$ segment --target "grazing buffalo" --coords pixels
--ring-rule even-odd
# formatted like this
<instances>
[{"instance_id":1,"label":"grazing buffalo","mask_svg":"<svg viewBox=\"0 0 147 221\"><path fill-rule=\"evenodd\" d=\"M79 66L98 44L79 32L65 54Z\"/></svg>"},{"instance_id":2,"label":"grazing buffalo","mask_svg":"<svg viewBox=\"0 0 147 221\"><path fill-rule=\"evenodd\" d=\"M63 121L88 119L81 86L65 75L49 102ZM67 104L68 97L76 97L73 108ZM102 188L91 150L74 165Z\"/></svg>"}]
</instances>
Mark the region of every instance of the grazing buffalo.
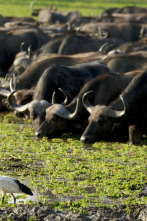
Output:
<instances>
[{"instance_id":1,"label":"grazing buffalo","mask_svg":"<svg viewBox=\"0 0 147 221\"><path fill-rule=\"evenodd\" d=\"M127 86L134 76L140 73L142 71L137 71L135 72L131 72L124 75L111 74L109 73L103 74L91 80L85 84L81 90L78 95L72 102L65 106L61 104L54 104L46 109L46 115L44 116L44 120L41 125L36 125L38 126L34 127L35 135L37 138L41 138L44 136L46 136L50 138L59 135L64 132L68 132L70 131L75 133L83 131L87 123L88 118L89 114L87 110L84 107L82 103L82 98L85 93L90 90L94 90L95 97L91 95L90 97L90 101L94 104L103 104L107 105L119 95L123 89Z\"/></svg>"},{"instance_id":2,"label":"grazing buffalo","mask_svg":"<svg viewBox=\"0 0 147 221\"><path fill-rule=\"evenodd\" d=\"M74 23L82 17L83 16L79 13L81 12L75 11L69 11L71 12L61 11L53 10L47 8L41 9L38 14L37 21L40 23L46 24L44 23L51 24L56 24L63 23L61 24L69 22L70 23Z\"/></svg>"},{"instance_id":3,"label":"grazing buffalo","mask_svg":"<svg viewBox=\"0 0 147 221\"><path fill-rule=\"evenodd\" d=\"M8 104L7 99L10 95L12 93L10 91L4 88L1 88L0 86L0 111L8 111L6 110L11 109L9 105L6 104Z\"/></svg>"},{"instance_id":4,"label":"grazing buffalo","mask_svg":"<svg viewBox=\"0 0 147 221\"><path fill-rule=\"evenodd\" d=\"M45 70L52 65L56 64L59 65L72 66L72 65L84 63L92 61L99 61L102 57L102 53L100 52L93 52L95 53L91 53L72 55L65 56L63 55L54 55L41 58L34 60L23 73L14 79L12 78L11 82L12 87L16 89L16 90L23 89L28 89L35 88L40 78ZM9 89L10 89L10 84L8 81L7 86L5 83L4 87L2 83L1 82L1 86L6 88Z\"/></svg>"},{"instance_id":5,"label":"grazing buffalo","mask_svg":"<svg viewBox=\"0 0 147 221\"><path fill-rule=\"evenodd\" d=\"M20 75L14 78L13 78L9 81L5 79L1 79L0 86L5 88L5 89L13 91L14 90L20 90L14 94L16 99L17 104L24 104L31 100L34 92L34 90L40 78L46 69L50 67L51 65L55 64L59 64L69 66L77 64L84 63L92 61L98 61L103 57L102 53L98 51L99 52L94 52L84 53L73 55L67 56L61 55L57 55L49 56L47 55L41 56L31 63L27 69Z\"/></svg>"},{"instance_id":6,"label":"grazing buffalo","mask_svg":"<svg viewBox=\"0 0 147 221\"><path fill-rule=\"evenodd\" d=\"M69 66L69 67L61 65L53 65L45 70L45 71L39 80L34 93L33 100L46 100L50 102L51 102L53 92L57 93L57 102L59 103L63 101L63 97L61 93L58 94L59 91L58 88L62 88L68 96L69 101L70 101L77 95L84 84L88 82L88 81L101 74L106 73L112 73L112 72L107 66L102 63L94 62L87 62L89 63L80 64L73 66Z\"/></svg>"},{"instance_id":7,"label":"grazing buffalo","mask_svg":"<svg viewBox=\"0 0 147 221\"><path fill-rule=\"evenodd\" d=\"M107 42L110 42L108 43L114 46L112 47L116 47L124 43L123 39L121 37L117 38L113 37L107 38L107 39L103 37L104 38L93 37L89 35L84 34L86 35L81 34L77 35L78 34L71 34L73 35L69 35L65 36L60 45L58 49L58 53L61 54L66 55L71 54L88 52L93 51L98 51L103 44Z\"/></svg>"},{"instance_id":8,"label":"grazing buffalo","mask_svg":"<svg viewBox=\"0 0 147 221\"><path fill-rule=\"evenodd\" d=\"M147 96L147 71L145 71L135 77L134 77L126 89L121 93L120 97L115 100L109 105L97 105L93 106L87 99L87 94L84 95L83 99L83 103L85 107L90 114L89 123L82 136L81 137L81 141L85 143L93 143L100 140L105 139L109 136L111 136L115 128L118 130L120 126L125 126L127 132L129 126L129 139L130 143L139 144L141 140L142 134L147 134L147 102L146 104Z\"/></svg>"},{"instance_id":9,"label":"grazing buffalo","mask_svg":"<svg viewBox=\"0 0 147 221\"><path fill-rule=\"evenodd\" d=\"M6 79L9 80L12 78L13 74L16 76L17 76L24 72L25 70L28 66L33 60L31 56L32 56L32 53L31 46L29 47L27 51L23 50L22 45L24 45L24 41L21 46L21 51L18 53L16 55L12 65L9 69L9 70L6 76Z\"/></svg>"},{"instance_id":10,"label":"grazing buffalo","mask_svg":"<svg viewBox=\"0 0 147 221\"><path fill-rule=\"evenodd\" d=\"M37 49L36 54L45 53L55 53L63 55L69 55L78 53L94 52L99 50L99 49L104 43L109 42L109 44L113 45L113 47L116 47L124 43L124 40L120 37L108 37L110 38L96 36L96 37L87 33L87 35L84 31L83 33L79 31L78 34L75 30L73 31L69 31L65 33L58 35L57 34L54 36L45 44L38 50Z\"/></svg>"},{"instance_id":11,"label":"grazing buffalo","mask_svg":"<svg viewBox=\"0 0 147 221\"><path fill-rule=\"evenodd\" d=\"M147 13L147 9L145 8L138 7L132 6L126 6L128 7L118 8L110 8L103 11L99 16L99 20L105 22L103 21L108 22L123 22L121 21L131 22L132 20L133 19L129 20L127 15L129 14L131 17L131 13L133 17L134 14L134 18L136 22L138 20L135 18L135 14L137 18L138 16L138 14L145 14ZM116 18L116 14L120 16L123 16L123 19L120 20L117 15L117 17ZM126 15L126 19L125 17ZM117 19L118 17L118 21ZM134 23L134 20L133 21Z\"/></svg>"},{"instance_id":12,"label":"grazing buffalo","mask_svg":"<svg viewBox=\"0 0 147 221\"><path fill-rule=\"evenodd\" d=\"M16 54L19 52L21 43L24 42L25 42L25 51L31 44L32 50L36 50L37 49L47 42L49 40L49 36L41 31L40 29L34 28L17 28L19 29L5 30L0 30L0 76L3 78L12 64L14 60Z\"/></svg>"},{"instance_id":13,"label":"grazing buffalo","mask_svg":"<svg viewBox=\"0 0 147 221\"><path fill-rule=\"evenodd\" d=\"M98 34L102 33L101 36L102 37L103 37L103 33L107 33L107 35L106 35L108 39L110 38L114 38L121 39L126 42L127 41L134 41L139 39L141 28L142 30L142 25L140 24L125 22L91 22L86 24L80 29L80 30L84 32L96 34L97 33L99 37L100 35Z\"/></svg>"},{"instance_id":14,"label":"grazing buffalo","mask_svg":"<svg viewBox=\"0 0 147 221\"><path fill-rule=\"evenodd\" d=\"M104 10L103 14L104 12L104 14L107 13L105 14L109 13L107 14L120 13L124 14L131 13L133 14L138 13L147 13L147 9L145 8L138 7L134 6L125 6L127 7L117 8L112 8Z\"/></svg>"},{"instance_id":15,"label":"grazing buffalo","mask_svg":"<svg viewBox=\"0 0 147 221\"><path fill-rule=\"evenodd\" d=\"M33 101L25 105L13 105L11 101L12 93L9 98L10 102L16 111L20 113L20 112L26 114L31 118L32 124L34 128L38 127L44 119L45 115L45 111L47 107L51 106L52 95L55 91L57 95L57 100L58 102L62 102L64 98L62 94L58 89L58 88L62 88L68 96L70 102L77 94L78 94L83 85L93 78L104 73L106 73L113 74L111 70L105 65L101 63L94 62L90 62L88 63L82 64L75 66L71 66L69 67L61 65L53 65L47 69L45 71L39 81L35 89L33 96ZM19 91L15 92L19 94ZM14 92L13 93L15 96Z\"/></svg>"},{"instance_id":16,"label":"grazing buffalo","mask_svg":"<svg viewBox=\"0 0 147 221\"><path fill-rule=\"evenodd\" d=\"M105 56L102 60L103 64L104 63L111 69L115 72L119 73L120 74L135 70L143 68L146 69L147 67L147 53L129 54L124 54L120 53L122 54L109 54Z\"/></svg>"},{"instance_id":17,"label":"grazing buffalo","mask_svg":"<svg viewBox=\"0 0 147 221\"><path fill-rule=\"evenodd\" d=\"M121 45L114 49L119 50L121 50L125 53L127 54L128 52L129 54L132 53L130 54L137 52L135 53L139 52L141 52L139 53L143 55L145 51L146 53L147 49L147 37L142 37L142 38L136 41L132 42L129 42L131 41L125 43ZM105 50L105 45L104 48Z\"/></svg>"}]
</instances>

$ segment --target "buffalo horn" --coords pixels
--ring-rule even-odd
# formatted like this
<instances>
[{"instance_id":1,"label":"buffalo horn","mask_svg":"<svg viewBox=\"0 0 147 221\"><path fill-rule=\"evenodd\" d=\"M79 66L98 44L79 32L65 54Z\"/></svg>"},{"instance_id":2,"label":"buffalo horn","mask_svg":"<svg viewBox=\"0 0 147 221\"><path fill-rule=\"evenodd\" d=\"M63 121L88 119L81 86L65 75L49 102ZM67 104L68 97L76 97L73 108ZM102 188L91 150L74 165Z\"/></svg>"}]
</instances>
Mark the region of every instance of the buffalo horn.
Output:
<instances>
[{"instance_id":1,"label":"buffalo horn","mask_svg":"<svg viewBox=\"0 0 147 221\"><path fill-rule=\"evenodd\" d=\"M16 91L16 79L17 81L16 76L14 73L12 77L10 80L10 90L11 92Z\"/></svg>"},{"instance_id":2,"label":"buffalo horn","mask_svg":"<svg viewBox=\"0 0 147 221\"><path fill-rule=\"evenodd\" d=\"M76 107L75 111L72 113L71 113L62 105L60 106L61 108L55 111L54 114L64 119L71 120L75 119L78 113L79 103L79 97L77 100Z\"/></svg>"},{"instance_id":3,"label":"buffalo horn","mask_svg":"<svg viewBox=\"0 0 147 221\"><path fill-rule=\"evenodd\" d=\"M126 113L126 108L127 110L126 105L126 101L124 101L124 99L122 95L120 95L120 98L123 104L124 109L121 111L111 110L113 109L108 108L107 112L106 113L107 116L115 118L123 117Z\"/></svg>"},{"instance_id":4,"label":"buffalo horn","mask_svg":"<svg viewBox=\"0 0 147 221\"><path fill-rule=\"evenodd\" d=\"M25 42L22 42L20 46L20 50L21 52L24 51L23 49Z\"/></svg>"},{"instance_id":5,"label":"buffalo horn","mask_svg":"<svg viewBox=\"0 0 147 221\"><path fill-rule=\"evenodd\" d=\"M32 48L31 44L28 48L27 53L28 51L29 59L31 59L32 55Z\"/></svg>"},{"instance_id":6,"label":"buffalo horn","mask_svg":"<svg viewBox=\"0 0 147 221\"><path fill-rule=\"evenodd\" d=\"M65 106L68 102L68 98L67 95L63 89L59 88L58 88L63 94L65 97L65 99L61 104ZM55 92L53 92L52 97L52 99L51 104L55 104L56 102L55 96Z\"/></svg>"},{"instance_id":7,"label":"buffalo horn","mask_svg":"<svg viewBox=\"0 0 147 221\"><path fill-rule=\"evenodd\" d=\"M99 51L105 54L106 54L106 48L109 44L109 42L105 42L99 49Z\"/></svg>"},{"instance_id":8,"label":"buffalo horn","mask_svg":"<svg viewBox=\"0 0 147 221\"><path fill-rule=\"evenodd\" d=\"M0 95L6 97L8 97L9 96L11 92L8 90L4 88L0 88Z\"/></svg>"},{"instance_id":9,"label":"buffalo horn","mask_svg":"<svg viewBox=\"0 0 147 221\"><path fill-rule=\"evenodd\" d=\"M91 114L92 110L94 106L88 101L87 96L94 91L89 91L87 92L83 95L82 100L83 104L87 111Z\"/></svg>"},{"instance_id":10,"label":"buffalo horn","mask_svg":"<svg viewBox=\"0 0 147 221\"><path fill-rule=\"evenodd\" d=\"M27 110L28 108L28 106L31 102L27 104L23 105L19 105L14 102L12 98L13 94L18 90L14 90L16 91L11 92L9 96L8 97L8 102L10 106L11 106L13 110L15 110L19 112L23 112Z\"/></svg>"},{"instance_id":11,"label":"buffalo horn","mask_svg":"<svg viewBox=\"0 0 147 221\"><path fill-rule=\"evenodd\" d=\"M144 26L140 29L140 33L139 38L143 38L145 33L145 27Z\"/></svg>"},{"instance_id":12,"label":"buffalo horn","mask_svg":"<svg viewBox=\"0 0 147 221\"><path fill-rule=\"evenodd\" d=\"M122 95L120 95L120 98L123 104L124 109L122 111L118 111L114 110L111 109L106 106L104 106L104 114L107 116L115 118L122 117L126 114L126 101L125 103L124 99ZM91 114L92 110L94 106L91 104L90 103L87 98L87 95L93 92L94 91L90 91L86 93L83 95L83 96L82 100L83 104L87 111Z\"/></svg>"},{"instance_id":13,"label":"buffalo horn","mask_svg":"<svg viewBox=\"0 0 147 221\"><path fill-rule=\"evenodd\" d=\"M98 36L101 38L107 38L109 34L108 31L104 30L102 30L101 26L98 26Z\"/></svg>"}]
</instances>

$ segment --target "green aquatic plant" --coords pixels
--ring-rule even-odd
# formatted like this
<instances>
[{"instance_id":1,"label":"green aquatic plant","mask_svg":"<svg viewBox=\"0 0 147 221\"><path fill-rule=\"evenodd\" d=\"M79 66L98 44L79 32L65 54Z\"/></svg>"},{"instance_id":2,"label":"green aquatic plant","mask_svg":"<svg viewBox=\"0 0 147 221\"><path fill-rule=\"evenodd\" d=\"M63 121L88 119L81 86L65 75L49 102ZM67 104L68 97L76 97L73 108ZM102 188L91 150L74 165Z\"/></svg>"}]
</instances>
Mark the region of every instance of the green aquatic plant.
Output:
<instances>
[{"instance_id":1,"label":"green aquatic plant","mask_svg":"<svg viewBox=\"0 0 147 221\"><path fill-rule=\"evenodd\" d=\"M32 127L29 122L25 122L15 117L10 113L0 117L0 175L7 175L18 178L21 181L29 183L29 187L34 191L38 192L38 201L28 200L26 195L18 195L17 198L22 202L29 204L35 204L40 203L44 205L51 204L53 207L61 209L71 209L82 212L86 214L86 208L93 206L104 207L102 206L112 207L121 205L125 205L128 212L132 205L142 205L147 203L145 194L139 197L147 182L146 175L146 154L147 146L144 144L140 146L118 143L98 142L92 145L84 145L79 140L79 136L74 136L71 134L63 134L60 138L49 140L46 137L39 141L34 140ZM11 196L8 194L6 199L4 205L8 205ZM146 142L146 137L144 137L144 141Z\"/></svg>"}]
</instances>

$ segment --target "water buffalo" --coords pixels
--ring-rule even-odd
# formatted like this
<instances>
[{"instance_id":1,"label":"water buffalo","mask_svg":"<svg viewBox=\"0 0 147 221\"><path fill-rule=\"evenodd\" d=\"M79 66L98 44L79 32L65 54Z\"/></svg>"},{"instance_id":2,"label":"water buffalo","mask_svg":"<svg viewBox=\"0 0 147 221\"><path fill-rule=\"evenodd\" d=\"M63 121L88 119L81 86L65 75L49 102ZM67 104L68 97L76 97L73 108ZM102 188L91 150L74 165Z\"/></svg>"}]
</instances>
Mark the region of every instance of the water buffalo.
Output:
<instances>
[{"instance_id":1,"label":"water buffalo","mask_svg":"<svg viewBox=\"0 0 147 221\"><path fill-rule=\"evenodd\" d=\"M145 53L141 52L143 53L127 54L114 54L106 55L106 56L102 58L102 62L104 63L115 72L120 73L118 74L127 73L125 72L136 70L142 68L146 69L147 67L147 53Z\"/></svg>"},{"instance_id":2,"label":"water buffalo","mask_svg":"<svg viewBox=\"0 0 147 221\"><path fill-rule=\"evenodd\" d=\"M128 14L136 15L139 14L143 13L147 13L147 9L145 8L138 7L132 6L125 6L127 7L117 8L110 8L105 10L99 15L99 19L104 22L104 21L106 22L107 21L111 22L115 21L115 16L113 15L118 14L124 16Z\"/></svg>"},{"instance_id":3,"label":"water buffalo","mask_svg":"<svg viewBox=\"0 0 147 221\"><path fill-rule=\"evenodd\" d=\"M50 138L61 134L64 132L80 132L86 127L88 119L89 114L88 112L84 107L82 103L82 98L85 93L90 90L93 90L96 96L90 96L90 100L93 104L103 104L107 105L120 94L123 89L127 86L133 77L139 73L141 72L139 71L135 71L137 72L131 72L124 75L110 74L103 74L91 80L85 84L81 90L78 95L72 102L65 106L61 104L55 104L47 108L46 111L45 119L42 123L42 124L34 128L36 138L41 138L44 136L46 136Z\"/></svg>"},{"instance_id":4,"label":"water buffalo","mask_svg":"<svg viewBox=\"0 0 147 221\"><path fill-rule=\"evenodd\" d=\"M98 34L100 29L102 33L105 32L107 32L107 38L116 38L121 39L126 42L127 41L134 41L139 39L141 28L142 30L142 25L140 24L125 22L92 22L85 24L80 30L84 32L96 34L97 32Z\"/></svg>"},{"instance_id":5,"label":"water buffalo","mask_svg":"<svg viewBox=\"0 0 147 221\"><path fill-rule=\"evenodd\" d=\"M69 31L62 34L57 34L55 33L53 37L44 45L38 50L37 49L36 54L45 53L55 53L63 55L69 55L79 53L90 52L94 51L92 52L98 51L101 46L105 43L108 42L114 46L112 47L116 47L124 43L124 41L120 36L119 38L115 37L110 37L108 38L100 36L91 35L87 33L83 32L78 32L74 30L75 31Z\"/></svg>"},{"instance_id":6,"label":"water buffalo","mask_svg":"<svg viewBox=\"0 0 147 221\"><path fill-rule=\"evenodd\" d=\"M28 47L27 51L25 50L23 50L23 45L26 43L22 42L20 49L20 53L19 51L15 56L15 58L13 62L13 63L9 69L9 70L6 76L6 79L9 80L12 78L13 74L16 76L17 76L24 72L25 70L32 61L33 61L32 54L31 46Z\"/></svg>"},{"instance_id":7,"label":"water buffalo","mask_svg":"<svg viewBox=\"0 0 147 221\"><path fill-rule=\"evenodd\" d=\"M60 55L54 55L50 56L46 55L41 56L33 61L25 71L20 75L15 78L13 78L9 81L6 79L1 79L1 87L4 87L5 89L13 91L14 90L20 90L14 94L17 104L24 104L31 100L34 92L34 90L40 78L46 69L50 67L51 65L56 64L60 64L64 65L69 66L77 64L84 63L92 61L98 61L102 58L103 54L102 53L98 51L99 52L94 52L84 53L73 55L68 56Z\"/></svg>"},{"instance_id":8,"label":"water buffalo","mask_svg":"<svg viewBox=\"0 0 147 221\"><path fill-rule=\"evenodd\" d=\"M45 71L39 80L37 86L36 86L33 98L35 100L46 100L50 102L51 102L53 92L58 93L58 88L62 88L68 96L69 101L71 101L79 92L83 85L93 78L101 74L106 73L112 73L111 69L107 68L107 66L102 63L96 62L87 62L87 63L75 65L76 66L69 66L69 67L61 65L54 65L45 70ZM63 98L62 99L62 94L59 93L57 96L57 101L58 103L62 102Z\"/></svg>"},{"instance_id":9,"label":"water buffalo","mask_svg":"<svg viewBox=\"0 0 147 221\"><path fill-rule=\"evenodd\" d=\"M89 119L89 123L87 127L81 137L81 141L85 143L91 143L105 139L109 136L111 136L115 128L118 130L120 126L125 126L127 133L129 128L129 139L130 143L138 144L141 140L142 134L147 133L147 114L146 116L147 108L146 100L147 98L147 71L143 71L142 73L134 77L126 89L121 93L120 97L115 100L109 105L97 105L93 106L88 102L85 94L83 98L83 103L86 109L89 111L90 115Z\"/></svg>"},{"instance_id":10,"label":"water buffalo","mask_svg":"<svg viewBox=\"0 0 147 221\"><path fill-rule=\"evenodd\" d=\"M98 51L103 44L107 42L108 42L114 46L115 48L125 42L123 40L121 37L117 38L113 37L107 38L107 39L103 37L101 38L95 37L88 35L85 34L83 35L72 34L72 35L65 36L60 45L58 49L58 53L63 55L70 54L81 53L93 51Z\"/></svg>"},{"instance_id":11,"label":"water buffalo","mask_svg":"<svg viewBox=\"0 0 147 221\"><path fill-rule=\"evenodd\" d=\"M90 63L86 63L69 67L61 65L53 65L47 69L45 71L39 81L35 89L33 96L33 101L25 105L20 105L12 104L11 99L12 95L15 95L14 91L8 99L12 105L17 112L26 114L31 119L34 129L39 126L44 119L45 115L45 111L47 107L51 106L51 101L53 92L56 92L57 96L57 100L58 102L62 102L64 97L60 91L58 91L58 87L59 88L65 89L64 90L68 96L70 102L76 95L77 95L83 85L90 80L95 77L104 73L108 73L113 74L111 70L105 65L101 63L95 62L88 62Z\"/></svg>"},{"instance_id":12,"label":"water buffalo","mask_svg":"<svg viewBox=\"0 0 147 221\"><path fill-rule=\"evenodd\" d=\"M7 111L8 109L11 110L10 105L6 105L8 104L7 99L10 95L12 93L10 91L4 88L1 88L0 86L0 111Z\"/></svg>"},{"instance_id":13,"label":"water buffalo","mask_svg":"<svg viewBox=\"0 0 147 221\"><path fill-rule=\"evenodd\" d=\"M84 63L92 61L99 61L102 57L102 53L98 52L91 53L90 51L90 53L71 55L66 56L62 55L54 55L46 56L42 58L41 57L34 60L23 73L16 78L15 83L13 82L13 78L11 81L13 89L14 87L16 90L23 89L28 89L35 88L38 81L42 75L45 70L52 65L56 64L68 66L72 66L72 65ZM7 86L5 83L4 87L2 83L1 82L1 86L6 88L9 89L10 89L10 84L8 81Z\"/></svg>"},{"instance_id":14,"label":"water buffalo","mask_svg":"<svg viewBox=\"0 0 147 221\"><path fill-rule=\"evenodd\" d=\"M32 46L32 50L36 50L37 49L47 42L49 40L49 36L41 31L42 30L37 28L33 27L35 28L21 28L9 30L0 30L0 74L3 78L12 64L14 60L16 54L19 52L21 43L24 42L25 42L25 51L30 45Z\"/></svg>"},{"instance_id":15,"label":"water buffalo","mask_svg":"<svg viewBox=\"0 0 147 221\"><path fill-rule=\"evenodd\" d=\"M69 11L71 12L63 11L59 11L55 10L51 9L53 10L47 8L43 8L45 9L40 10L38 14L37 21L40 23L44 23L53 24L57 23L57 24L61 23L65 23L70 22L68 23L73 23L77 20L81 18L83 16L79 13L81 12L75 11Z\"/></svg>"},{"instance_id":16,"label":"water buffalo","mask_svg":"<svg viewBox=\"0 0 147 221\"><path fill-rule=\"evenodd\" d=\"M125 6L127 7L117 8L112 8L104 10L103 14L104 13L109 13L107 14L117 13L121 13L125 14L130 13L134 14L137 13L147 13L147 9L142 7L130 6Z\"/></svg>"},{"instance_id":17,"label":"water buffalo","mask_svg":"<svg viewBox=\"0 0 147 221\"><path fill-rule=\"evenodd\" d=\"M140 52L140 54L142 54L143 56L144 51L147 51L147 43L146 45L147 41L147 37L142 37L142 38L138 40L133 42L129 41L130 42L125 42L125 43L115 48L115 50L122 50L124 53L129 54ZM104 48L105 50L105 47Z\"/></svg>"}]
</instances>

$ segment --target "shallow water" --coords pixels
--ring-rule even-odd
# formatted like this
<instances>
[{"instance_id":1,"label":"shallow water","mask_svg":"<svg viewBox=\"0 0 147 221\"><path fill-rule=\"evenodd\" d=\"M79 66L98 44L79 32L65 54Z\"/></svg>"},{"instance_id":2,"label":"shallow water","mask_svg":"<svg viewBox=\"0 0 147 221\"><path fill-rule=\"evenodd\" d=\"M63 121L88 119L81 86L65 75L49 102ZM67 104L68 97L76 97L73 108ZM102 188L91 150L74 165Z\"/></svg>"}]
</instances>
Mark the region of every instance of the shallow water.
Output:
<instances>
[{"instance_id":1,"label":"shallow water","mask_svg":"<svg viewBox=\"0 0 147 221\"><path fill-rule=\"evenodd\" d=\"M16 203L19 204L23 204L21 203L26 204L27 201L39 202L39 192L36 190L33 191L33 196L29 195L28 196L27 194L25 199L23 198L21 198L21 192L20 194L14 193L14 196L17 198L18 195L20 197L18 198L20 199L16 199ZM14 200L12 196L8 201L8 203L11 203L9 204L14 203Z\"/></svg>"}]
</instances>

